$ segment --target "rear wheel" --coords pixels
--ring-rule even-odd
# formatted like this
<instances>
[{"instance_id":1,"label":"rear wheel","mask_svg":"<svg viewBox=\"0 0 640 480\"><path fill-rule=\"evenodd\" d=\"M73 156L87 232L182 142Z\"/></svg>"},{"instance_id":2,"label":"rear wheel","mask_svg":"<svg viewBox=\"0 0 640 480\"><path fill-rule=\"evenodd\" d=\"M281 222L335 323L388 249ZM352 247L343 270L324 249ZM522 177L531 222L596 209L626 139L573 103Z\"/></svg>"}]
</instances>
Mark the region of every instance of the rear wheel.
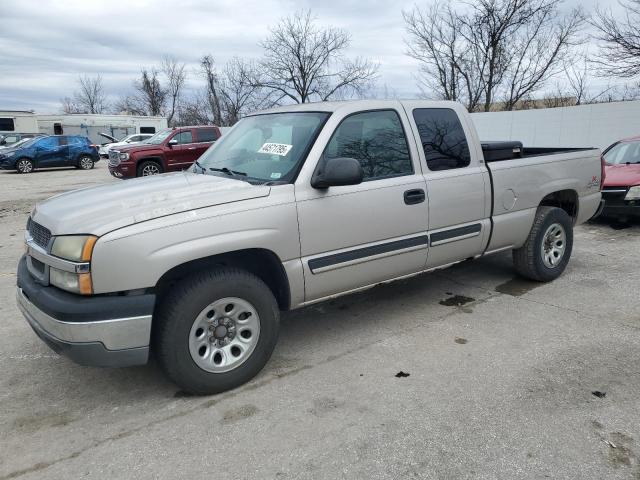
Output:
<instances>
[{"instance_id":1,"label":"rear wheel","mask_svg":"<svg viewBox=\"0 0 640 480\"><path fill-rule=\"evenodd\" d=\"M79 158L78 163L79 168L85 170L89 170L94 168L94 161L92 157L88 155L84 155Z\"/></svg>"},{"instance_id":2,"label":"rear wheel","mask_svg":"<svg viewBox=\"0 0 640 480\"><path fill-rule=\"evenodd\" d=\"M245 271L228 268L222 268L209 272L204 272L184 280L162 300L154 317L154 349L161 367L172 381L186 391L197 394L210 394L222 392L239 386L250 380L264 367L271 355L277 340L279 324L279 312L276 301L270 289L257 277Z\"/></svg>"},{"instance_id":3,"label":"rear wheel","mask_svg":"<svg viewBox=\"0 0 640 480\"><path fill-rule=\"evenodd\" d=\"M553 280L562 274L568 263L571 255L573 242L573 226L571 217L563 210L557 207L543 206L538 208L532 229L524 245L520 248L513 251L514 267L520 275L533 280L545 282Z\"/></svg>"},{"instance_id":4,"label":"rear wheel","mask_svg":"<svg viewBox=\"0 0 640 480\"><path fill-rule=\"evenodd\" d=\"M139 165L138 170L138 176L145 176L158 175L163 171L161 166L157 162L153 161L144 161Z\"/></svg>"},{"instance_id":5,"label":"rear wheel","mask_svg":"<svg viewBox=\"0 0 640 480\"><path fill-rule=\"evenodd\" d=\"M34 166L33 161L27 158L20 158L16 163L16 168L17 172L22 174L26 173L30 173L34 170Z\"/></svg>"}]
</instances>

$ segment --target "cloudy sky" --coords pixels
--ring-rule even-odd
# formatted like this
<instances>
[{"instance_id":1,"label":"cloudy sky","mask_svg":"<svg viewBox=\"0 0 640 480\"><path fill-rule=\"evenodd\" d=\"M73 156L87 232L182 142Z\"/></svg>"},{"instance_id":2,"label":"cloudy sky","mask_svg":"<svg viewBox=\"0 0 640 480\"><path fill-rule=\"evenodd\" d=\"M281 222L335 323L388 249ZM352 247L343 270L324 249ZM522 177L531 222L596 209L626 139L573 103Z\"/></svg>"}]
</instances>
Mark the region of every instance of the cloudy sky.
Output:
<instances>
[{"instance_id":1,"label":"cloudy sky","mask_svg":"<svg viewBox=\"0 0 640 480\"><path fill-rule=\"evenodd\" d=\"M414 97L417 92L413 75L417 70L416 62L406 56L403 39L405 35L401 11L415 5L426 6L432 1L329 0L323 1L301 0L182 0L178 1L130 0L0 0L0 109L33 109L39 112L57 112L60 108L60 98L72 95L80 74L101 74L111 100L131 92L133 82L143 66L158 65L165 54L171 55L188 64L190 89L198 88L200 80L197 76L198 59L209 52L220 65L234 55L256 59L262 54L258 43L267 35L269 26L276 24L279 18L305 8L310 8L320 24L344 28L352 34L352 43L347 54L369 57L380 64L379 89L385 87L402 97ZM590 12L598 0L567 0L566 8L581 2ZM600 6L614 6L615 0L599 0Z\"/></svg>"}]
</instances>

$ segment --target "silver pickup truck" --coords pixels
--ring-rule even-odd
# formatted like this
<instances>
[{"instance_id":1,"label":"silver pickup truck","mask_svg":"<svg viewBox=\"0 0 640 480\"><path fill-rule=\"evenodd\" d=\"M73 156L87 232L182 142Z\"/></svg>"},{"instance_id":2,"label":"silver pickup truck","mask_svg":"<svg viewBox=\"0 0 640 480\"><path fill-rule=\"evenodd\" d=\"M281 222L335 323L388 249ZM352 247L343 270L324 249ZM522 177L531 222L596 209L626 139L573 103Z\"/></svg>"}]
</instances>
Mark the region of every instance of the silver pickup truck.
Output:
<instances>
[{"instance_id":1,"label":"silver pickup truck","mask_svg":"<svg viewBox=\"0 0 640 480\"><path fill-rule=\"evenodd\" d=\"M280 311L294 309L386 282L441 268L466 259L512 249L515 270L531 280L550 281L562 274L572 253L573 227L592 217L601 203L602 161L598 149L556 149L524 148L516 143L481 143L467 112L457 103L421 101L357 101L284 106L245 117L187 171L87 188L59 195L38 204L30 215L25 236L26 252L18 265L17 303L32 328L50 346L81 364L107 366L143 365L152 351L168 376L185 390L200 394L220 392L241 385L257 374L267 362L277 342Z\"/></svg>"}]
</instances>

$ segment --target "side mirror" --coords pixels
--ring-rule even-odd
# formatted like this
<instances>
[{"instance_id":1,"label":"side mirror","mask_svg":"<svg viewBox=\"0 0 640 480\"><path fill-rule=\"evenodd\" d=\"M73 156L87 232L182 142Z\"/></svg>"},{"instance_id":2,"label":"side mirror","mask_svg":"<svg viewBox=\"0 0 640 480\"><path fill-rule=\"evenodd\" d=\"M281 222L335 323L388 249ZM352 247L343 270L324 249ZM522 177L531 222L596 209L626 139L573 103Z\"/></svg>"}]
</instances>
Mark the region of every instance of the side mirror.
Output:
<instances>
[{"instance_id":1,"label":"side mirror","mask_svg":"<svg viewBox=\"0 0 640 480\"><path fill-rule=\"evenodd\" d=\"M359 161L352 158L334 158L324 161L316 170L312 178L311 184L313 188L324 189L333 186L339 186L354 185L362 183L363 179L363 171Z\"/></svg>"},{"instance_id":2,"label":"side mirror","mask_svg":"<svg viewBox=\"0 0 640 480\"><path fill-rule=\"evenodd\" d=\"M178 144L178 141L176 139L172 139L168 142L168 146L171 147L172 147Z\"/></svg>"}]
</instances>

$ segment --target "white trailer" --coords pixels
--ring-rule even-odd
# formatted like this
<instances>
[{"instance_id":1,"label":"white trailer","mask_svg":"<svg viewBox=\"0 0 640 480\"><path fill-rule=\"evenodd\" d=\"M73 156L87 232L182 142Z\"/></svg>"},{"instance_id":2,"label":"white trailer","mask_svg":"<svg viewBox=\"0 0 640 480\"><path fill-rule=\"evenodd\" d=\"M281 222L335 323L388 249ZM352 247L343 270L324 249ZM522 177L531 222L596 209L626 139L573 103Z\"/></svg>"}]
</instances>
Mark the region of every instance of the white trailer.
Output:
<instances>
[{"instance_id":1,"label":"white trailer","mask_svg":"<svg viewBox=\"0 0 640 480\"><path fill-rule=\"evenodd\" d=\"M31 111L0 110L0 134L13 133L38 133L38 128L37 117L35 113Z\"/></svg>"},{"instance_id":2,"label":"white trailer","mask_svg":"<svg viewBox=\"0 0 640 480\"><path fill-rule=\"evenodd\" d=\"M47 115L37 114L38 132L43 134L74 135L80 135L88 137L95 144L105 143L106 139L100 136L99 133L105 133L119 139L131 134L140 133L155 133L168 127L166 117L119 115L87 114L73 114Z\"/></svg>"}]
</instances>

